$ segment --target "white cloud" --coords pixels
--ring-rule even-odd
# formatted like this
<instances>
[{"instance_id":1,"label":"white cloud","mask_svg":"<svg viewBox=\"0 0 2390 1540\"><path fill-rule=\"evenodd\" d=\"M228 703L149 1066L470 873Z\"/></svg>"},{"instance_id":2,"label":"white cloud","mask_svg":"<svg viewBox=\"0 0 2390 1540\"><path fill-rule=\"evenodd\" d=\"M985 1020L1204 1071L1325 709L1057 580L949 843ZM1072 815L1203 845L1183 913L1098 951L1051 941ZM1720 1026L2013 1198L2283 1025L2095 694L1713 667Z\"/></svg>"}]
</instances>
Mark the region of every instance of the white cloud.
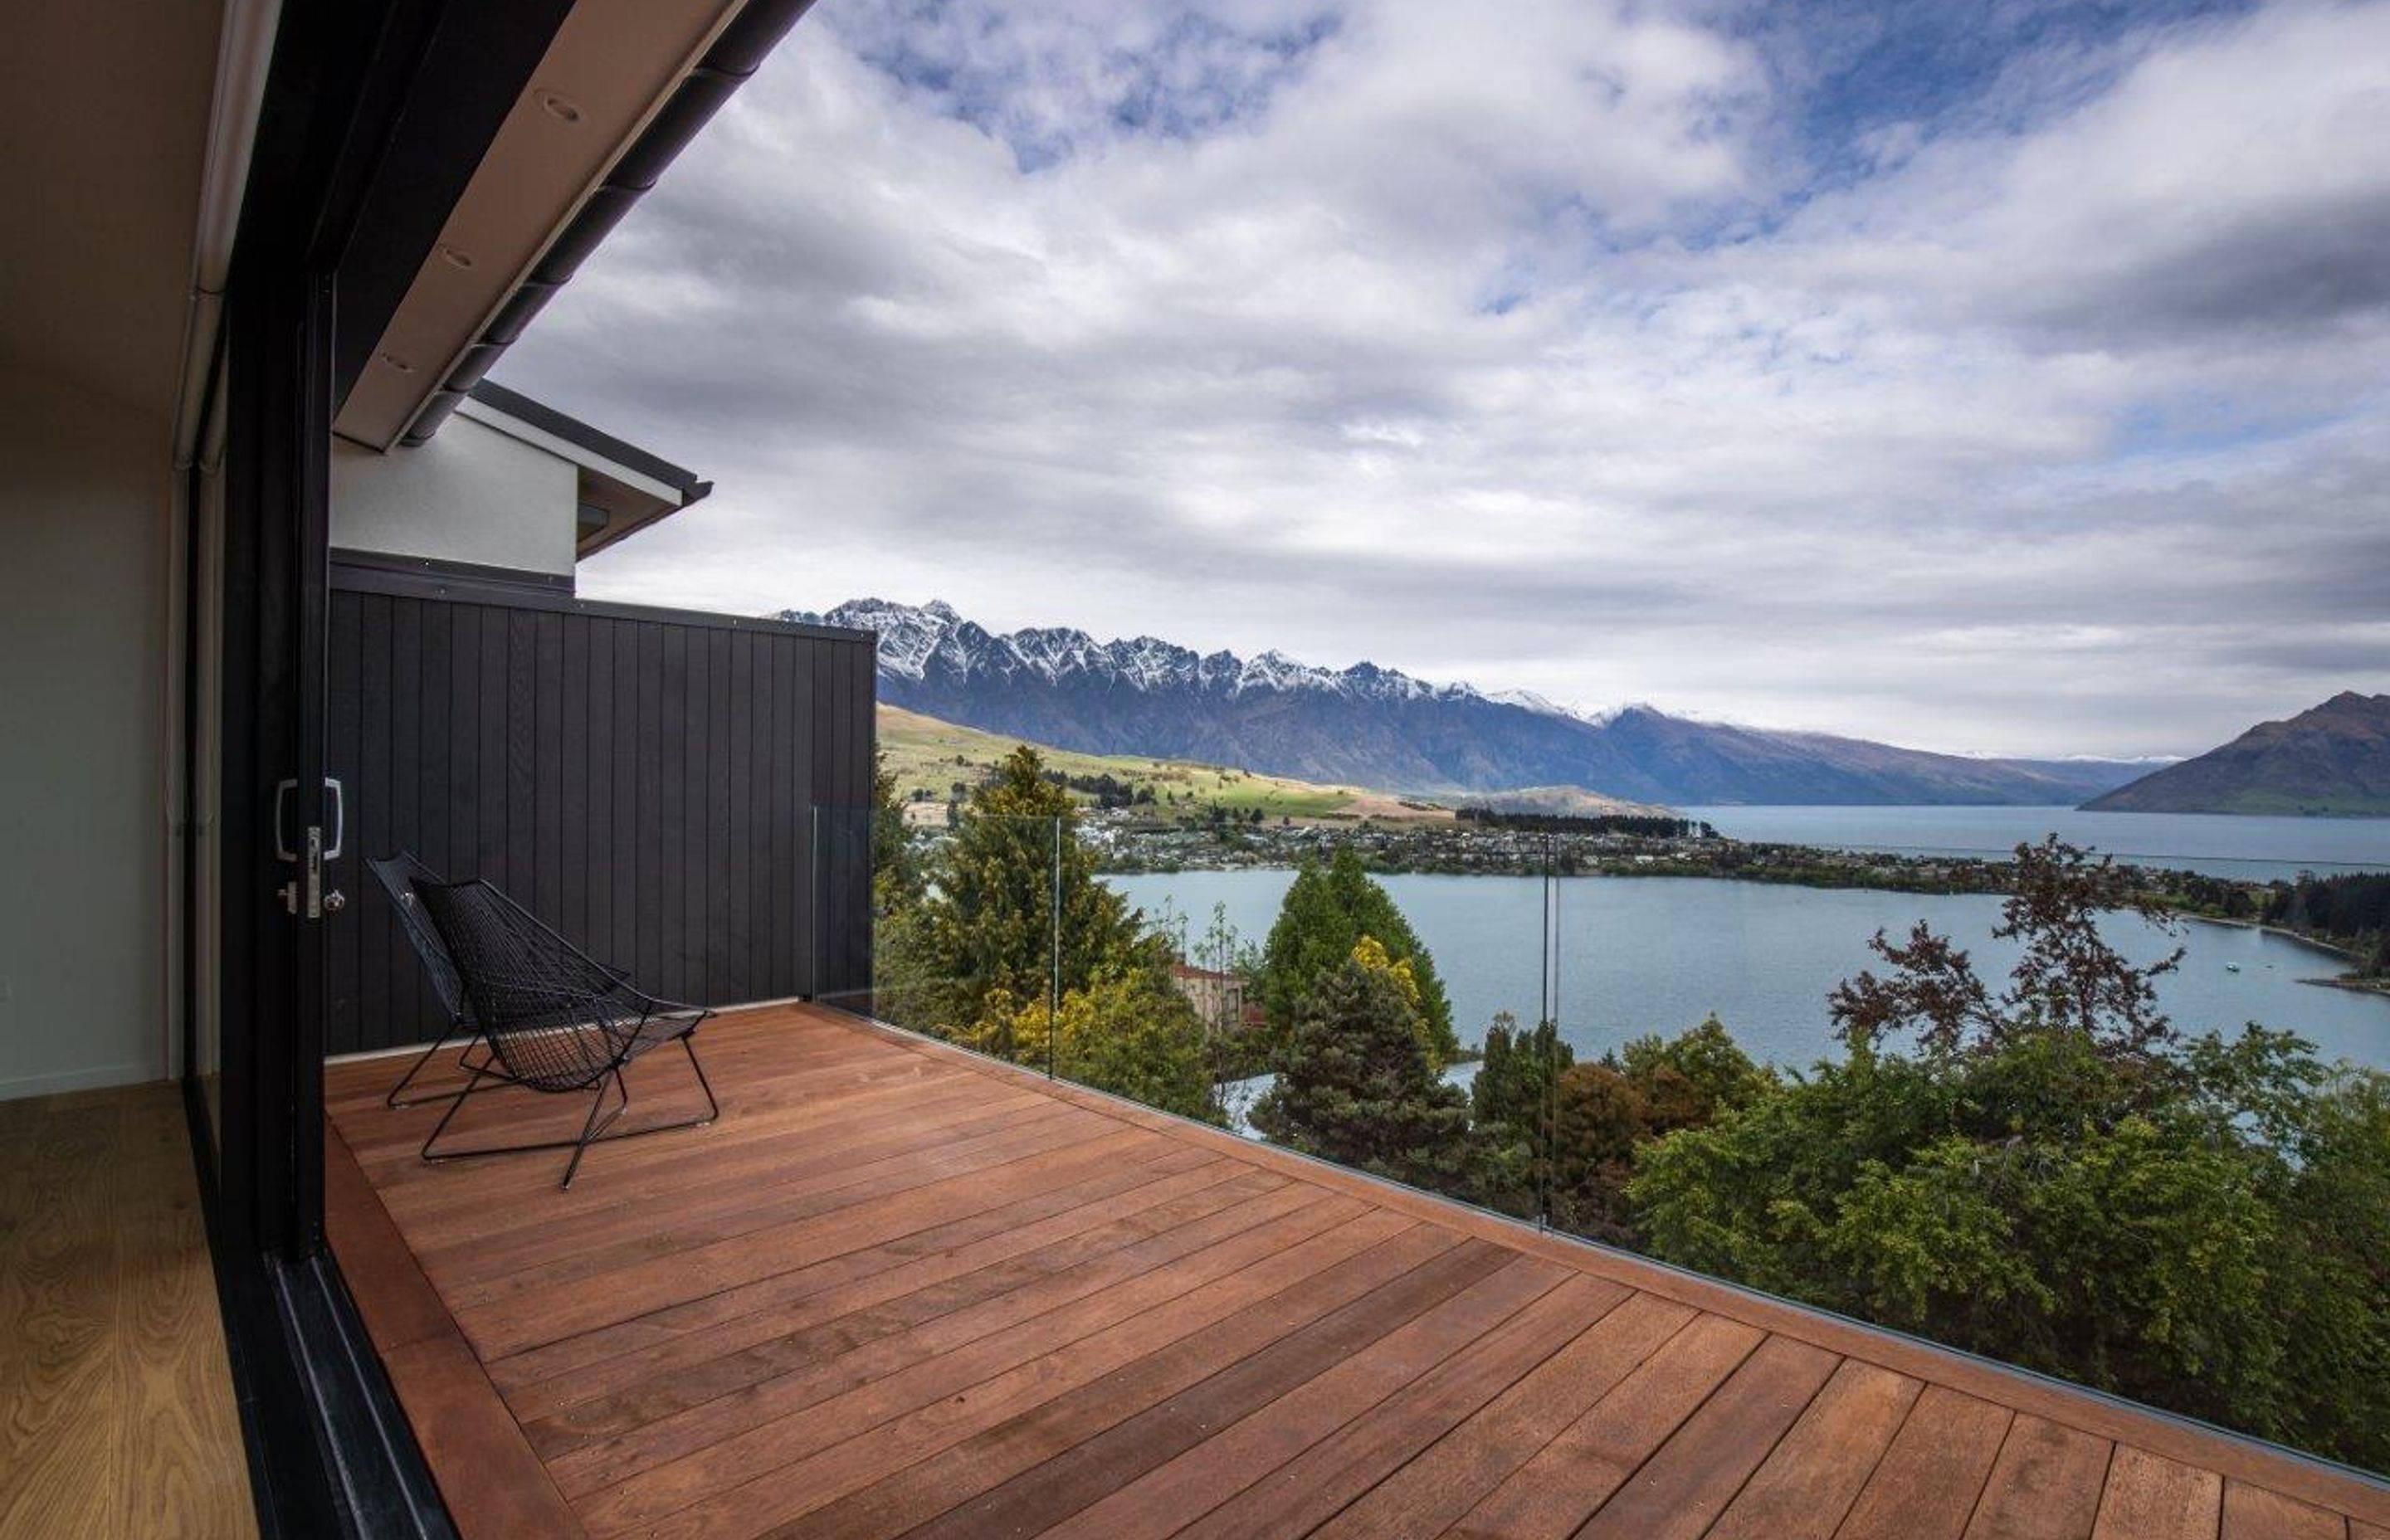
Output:
<instances>
[{"instance_id":1,"label":"white cloud","mask_svg":"<svg viewBox=\"0 0 2390 1540\"><path fill-rule=\"evenodd\" d=\"M1389 666L1590 702L1627 698L1950 748L2054 752L2185 751L2389 672L2390 265L2390 4L2281 6L2242 21L2140 29L2089 57L2013 60L1997 91L2037 91L2032 113L1994 109L1864 133L1863 173L1812 189L1799 174L1798 100L1750 36L1650 6L1513 0L1498 27L1460 7L1391 0L1334 13L1250 0L1195 7L1066 0L1001 6L827 0L501 366L501 377L713 474L714 499L590 564L585 592L746 610L940 594L991 624L1052 623Z\"/></svg>"}]
</instances>

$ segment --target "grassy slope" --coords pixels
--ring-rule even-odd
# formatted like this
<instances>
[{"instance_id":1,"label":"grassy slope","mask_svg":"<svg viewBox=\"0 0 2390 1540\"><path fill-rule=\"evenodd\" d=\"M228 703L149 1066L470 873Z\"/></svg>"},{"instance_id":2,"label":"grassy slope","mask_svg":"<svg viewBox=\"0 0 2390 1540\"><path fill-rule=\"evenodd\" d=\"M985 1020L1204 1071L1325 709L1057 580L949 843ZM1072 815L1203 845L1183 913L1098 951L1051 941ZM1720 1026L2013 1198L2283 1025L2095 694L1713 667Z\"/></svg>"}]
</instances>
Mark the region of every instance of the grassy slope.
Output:
<instances>
[{"instance_id":1,"label":"grassy slope","mask_svg":"<svg viewBox=\"0 0 2390 1540\"><path fill-rule=\"evenodd\" d=\"M1179 809L1198 809L1214 803L1240 812L1258 805L1266 817L1449 819L1449 810L1410 807L1393 796L1355 788L1328 786L1189 762L1083 753L1038 746L1048 768L1072 776L1111 775L1126 782L1152 784L1158 799L1176 791ZM975 783L1021 740L955 725L882 703L878 709L879 742L903 797L925 789L935 802L948 800L955 782Z\"/></svg>"}]
</instances>

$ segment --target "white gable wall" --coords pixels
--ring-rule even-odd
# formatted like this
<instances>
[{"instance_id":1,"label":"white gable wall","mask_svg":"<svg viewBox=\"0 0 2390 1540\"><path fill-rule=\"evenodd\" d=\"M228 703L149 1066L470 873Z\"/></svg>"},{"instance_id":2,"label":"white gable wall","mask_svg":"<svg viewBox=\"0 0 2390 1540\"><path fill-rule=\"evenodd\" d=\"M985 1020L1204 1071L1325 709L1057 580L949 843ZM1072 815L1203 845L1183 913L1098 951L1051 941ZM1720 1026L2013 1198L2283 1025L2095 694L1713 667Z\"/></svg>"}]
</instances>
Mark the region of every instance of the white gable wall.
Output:
<instances>
[{"instance_id":1,"label":"white gable wall","mask_svg":"<svg viewBox=\"0 0 2390 1540\"><path fill-rule=\"evenodd\" d=\"M336 439L331 467L331 544L338 548L428 558L571 577L576 555L578 469L572 463L459 413L449 419L428 444L379 453Z\"/></svg>"}]
</instances>

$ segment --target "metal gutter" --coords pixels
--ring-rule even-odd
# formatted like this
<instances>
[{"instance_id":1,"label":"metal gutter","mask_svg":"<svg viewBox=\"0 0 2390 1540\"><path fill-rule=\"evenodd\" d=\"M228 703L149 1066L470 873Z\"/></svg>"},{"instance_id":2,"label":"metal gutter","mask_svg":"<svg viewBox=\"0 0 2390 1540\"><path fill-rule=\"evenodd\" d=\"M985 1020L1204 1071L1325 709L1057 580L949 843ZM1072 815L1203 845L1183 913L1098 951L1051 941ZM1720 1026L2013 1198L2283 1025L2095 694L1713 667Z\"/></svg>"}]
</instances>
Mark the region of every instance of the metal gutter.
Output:
<instances>
[{"instance_id":1,"label":"metal gutter","mask_svg":"<svg viewBox=\"0 0 2390 1540\"><path fill-rule=\"evenodd\" d=\"M546 304L646 193L726 102L745 84L814 0L753 0L736 16L551 243L525 279L498 309L482 332L421 408L400 442L410 447L427 443Z\"/></svg>"}]
</instances>

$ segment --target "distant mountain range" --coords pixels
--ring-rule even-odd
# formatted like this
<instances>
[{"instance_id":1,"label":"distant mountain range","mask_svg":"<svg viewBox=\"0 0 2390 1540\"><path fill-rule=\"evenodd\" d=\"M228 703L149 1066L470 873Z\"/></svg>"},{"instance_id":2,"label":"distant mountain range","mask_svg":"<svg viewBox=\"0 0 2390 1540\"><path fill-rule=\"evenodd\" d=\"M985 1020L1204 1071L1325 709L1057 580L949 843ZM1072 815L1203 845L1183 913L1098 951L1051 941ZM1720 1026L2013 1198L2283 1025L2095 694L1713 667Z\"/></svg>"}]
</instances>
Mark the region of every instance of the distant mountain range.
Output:
<instances>
[{"instance_id":1,"label":"distant mountain range","mask_svg":"<svg viewBox=\"0 0 2390 1540\"><path fill-rule=\"evenodd\" d=\"M2086 803L2088 809L2101 811L2355 815L2390 815L2390 694L2368 696L2345 691L2288 720L2265 722L2221 747L2148 775Z\"/></svg>"},{"instance_id":2,"label":"distant mountain range","mask_svg":"<svg viewBox=\"0 0 2390 1540\"><path fill-rule=\"evenodd\" d=\"M1495 694L1466 685L1435 686L1366 661L1340 671L1307 665L1274 650L1248 659L1225 651L1204 654L1150 636L1099 643L1077 629L1045 628L995 635L940 602L919 607L862 598L822 614L787 610L782 617L878 631L882 700L951 722L1082 751L1190 759L1309 780L1435 795L1571 786L1640 803L1691 804L2077 803L2142 775L2147 764L1980 759L1901 749L1859 739L1699 722L1638 705L1599 714L1580 714L1529 694Z\"/></svg>"}]
</instances>

